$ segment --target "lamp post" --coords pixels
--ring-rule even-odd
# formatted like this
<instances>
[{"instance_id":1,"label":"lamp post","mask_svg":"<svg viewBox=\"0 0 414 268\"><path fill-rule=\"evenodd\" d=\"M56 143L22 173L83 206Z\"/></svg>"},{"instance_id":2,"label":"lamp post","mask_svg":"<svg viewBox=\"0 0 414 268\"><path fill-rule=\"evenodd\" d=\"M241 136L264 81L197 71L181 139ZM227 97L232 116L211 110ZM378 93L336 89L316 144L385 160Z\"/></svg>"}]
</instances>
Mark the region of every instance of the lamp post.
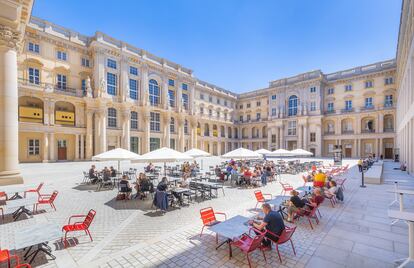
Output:
<instances>
[{"instance_id":1,"label":"lamp post","mask_svg":"<svg viewBox=\"0 0 414 268\"><path fill-rule=\"evenodd\" d=\"M360 187L362 188L366 188L365 184L364 183L364 172L365 168L363 163L362 167L361 176L361 183Z\"/></svg>"}]
</instances>

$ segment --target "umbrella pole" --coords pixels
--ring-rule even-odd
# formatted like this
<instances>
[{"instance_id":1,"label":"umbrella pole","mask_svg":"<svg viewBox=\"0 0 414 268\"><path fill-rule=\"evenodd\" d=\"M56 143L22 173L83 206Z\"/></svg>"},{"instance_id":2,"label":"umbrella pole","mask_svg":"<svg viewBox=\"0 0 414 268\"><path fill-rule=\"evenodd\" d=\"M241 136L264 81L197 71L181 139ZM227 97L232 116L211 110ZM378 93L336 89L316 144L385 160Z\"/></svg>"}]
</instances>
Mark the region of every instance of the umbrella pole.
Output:
<instances>
[{"instance_id":1,"label":"umbrella pole","mask_svg":"<svg viewBox=\"0 0 414 268\"><path fill-rule=\"evenodd\" d=\"M166 162L164 162L164 176L166 176Z\"/></svg>"},{"instance_id":2,"label":"umbrella pole","mask_svg":"<svg viewBox=\"0 0 414 268\"><path fill-rule=\"evenodd\" d=\"M120 160L118 160L118 172L120 172Z\"/></svg>"}]
</instances>

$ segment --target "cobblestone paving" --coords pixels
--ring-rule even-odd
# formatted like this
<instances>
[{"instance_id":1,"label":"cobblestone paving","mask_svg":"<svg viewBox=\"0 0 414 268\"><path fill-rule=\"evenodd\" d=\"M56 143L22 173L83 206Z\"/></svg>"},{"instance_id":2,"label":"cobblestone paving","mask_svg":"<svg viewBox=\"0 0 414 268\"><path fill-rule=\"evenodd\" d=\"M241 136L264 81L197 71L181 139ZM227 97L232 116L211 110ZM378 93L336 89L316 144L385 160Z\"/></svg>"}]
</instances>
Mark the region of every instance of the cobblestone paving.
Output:
<instances>
[{"instance_id":1,"label":"cobblestone paving","mask_svg":"<svg viewBox=\"0 0 414 268\"><path fill-rule=\"evenodd\" d=\"M57 212L45 206L45 212L28 219L12 222L9 215L0 226L0 248L13 248L13 231L24 226L48 221L63 225L70 215L86 213L91 207L97 211L96 219L91 228L93 243L82 233L76 234L76 244L62 251L60 243L52 245L57 248L53 253L58 257L55 261L47 259L43 256L37 259L35 266L44 267L242 267L248 266L244 254L234 250L233 258L229 259L226 245L216 250L215 236L207 231L200 237L201 223L199 217L199 209L211 206L217 211L226 212L229 217L236 215L251 216L256 203L253 193L255 189L242 189L225 187L225 197L219 191L219 197L212 200L194 202L190 206L172 210L163 216L155 213L149 200L115 201L116 190L96 192L94 186L80 186L81 172L89 167L90 162L77 163L31 164L22 165L27 183L45 181L45 187L42 192L47 193L57 189L59 193L56 203ZM384 174L386 180L384 185L370 185L365 189L359 188L359 176L354 167L349 173L344 203L333 208L326 201L321 209L322 217L320 224L311 229L306 221L301 221L293 238L297 254L293 254L289 244L280 246L283 262L279 262L275 250L266 253L267 264L259 252L252 254L252 263L256 267L393 267L393 260L407 256L408 247L407 228L403 222L391 227L386 211L393 198L393 194L385 192L393 187L390 181L398 176L406 186L414 186L413 178L398 171L392 171L393 163L387 162ZM279 194L281 189L278 183L272 183L261 189L264 193ZM296 186L302 185L299 175L284 175L282 179ZM204 160L206 166L216 163L219 159L212 158ZM414 201L407 197L406 207L413 207ZM99 168L113 163L98 163Z\"/></svg>"}]
</instances>

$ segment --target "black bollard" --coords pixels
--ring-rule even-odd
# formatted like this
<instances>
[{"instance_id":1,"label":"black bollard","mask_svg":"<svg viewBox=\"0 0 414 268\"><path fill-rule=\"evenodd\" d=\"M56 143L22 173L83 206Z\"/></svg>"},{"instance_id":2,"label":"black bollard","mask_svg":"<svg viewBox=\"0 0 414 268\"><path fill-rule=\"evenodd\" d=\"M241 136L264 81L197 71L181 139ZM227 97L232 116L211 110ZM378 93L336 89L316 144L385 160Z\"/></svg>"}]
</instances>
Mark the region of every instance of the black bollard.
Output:
<instances>
[{"instance_id":1,"label":"black bollard","mask_svg":"<svg viewBox=\"0 0 414 268\"><path fill-rule=\"evenodd\" d=\"M366 188L365 184L364 183L364 166L362 169L361 176L362 184L359 186L362 188Z\"/></svg>"}]
</instances>

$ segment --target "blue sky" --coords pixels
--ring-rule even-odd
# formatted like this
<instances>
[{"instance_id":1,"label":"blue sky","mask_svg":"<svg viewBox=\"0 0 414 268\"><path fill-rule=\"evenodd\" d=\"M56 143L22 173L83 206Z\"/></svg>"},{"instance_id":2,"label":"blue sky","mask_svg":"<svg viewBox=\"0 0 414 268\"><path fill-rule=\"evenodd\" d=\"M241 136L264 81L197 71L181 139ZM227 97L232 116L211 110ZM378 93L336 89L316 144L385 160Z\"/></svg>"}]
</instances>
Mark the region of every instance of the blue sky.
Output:
<instances>
[{"instance_id":1,"label":"blue sky","mask_svg":"<svg viewBox=\"0 0 414 268\"><path fill-rule=\"evenodd\" d=\"M316 69L328 73L395 57L401 6L401 0L260 0L159 0L119 1L75 0L67 1L45 0L36 0L32 14L87 35L93 35L96 31L100 31L138 47L192 69L198 78L236 92L244 92L266 87L269 81Z\"/></svg>"}]
</instances>

